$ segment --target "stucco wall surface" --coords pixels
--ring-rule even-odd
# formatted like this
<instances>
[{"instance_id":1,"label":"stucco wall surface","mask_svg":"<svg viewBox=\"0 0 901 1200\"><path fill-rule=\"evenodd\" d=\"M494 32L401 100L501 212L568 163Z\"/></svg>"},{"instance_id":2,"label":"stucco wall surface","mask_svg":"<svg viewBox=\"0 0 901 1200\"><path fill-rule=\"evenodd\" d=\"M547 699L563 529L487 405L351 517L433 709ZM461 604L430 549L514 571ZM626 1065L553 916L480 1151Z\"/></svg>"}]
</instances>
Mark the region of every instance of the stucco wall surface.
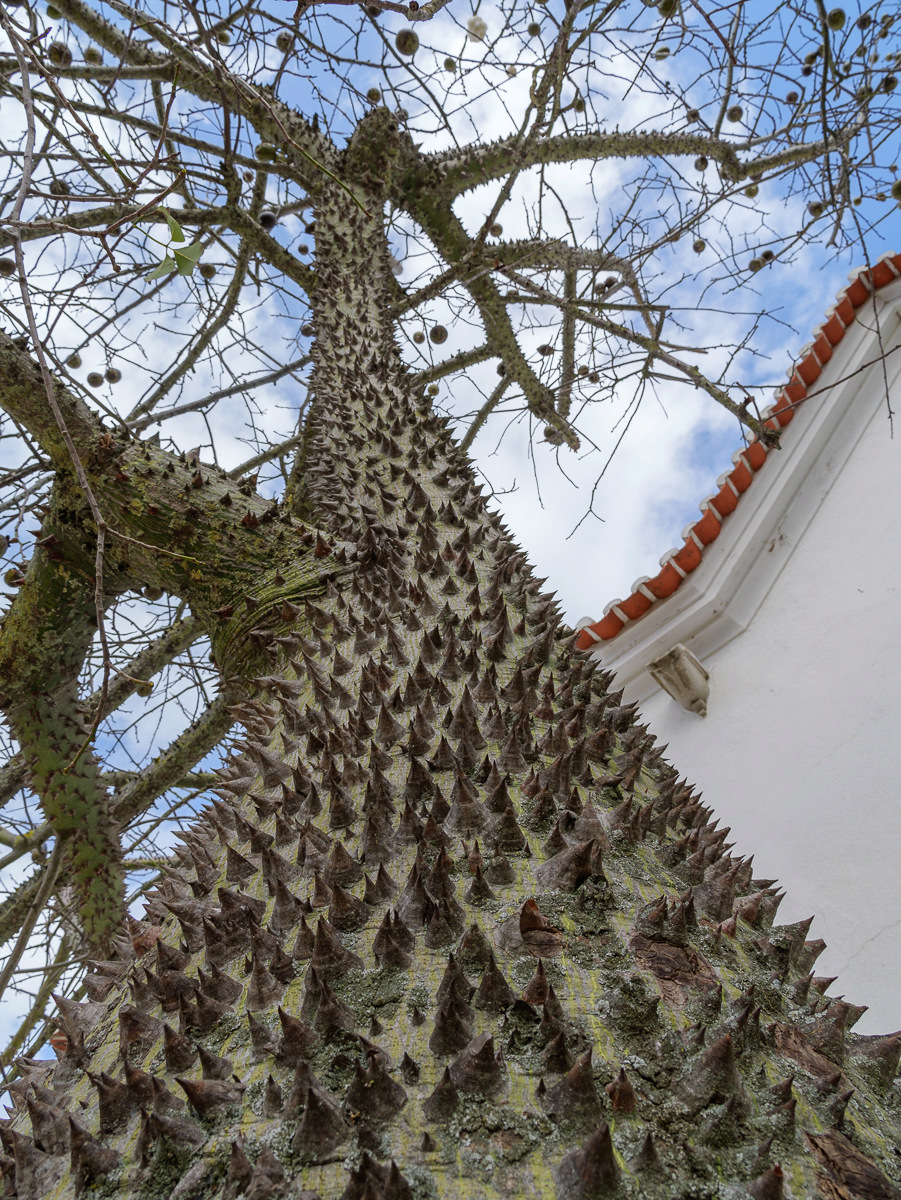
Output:
<instances>
[{"instance_id":1,"label":"stucco wall surface","mask_svg":"<svg viewBox=\"0 0 901 1200\"><path fill-rule=\"evenodd\" d=\"M666 757L700 788L722 823L731 826L736 853L755 854L755 875L778 879L788 892L779 915L786 922L817 914L809 936L825 938L829 946L816 965L817 974L841 977L830 991L871 1007L856 1028L859 1033L901 1030L901 421L892 438L878 371L862 372L857 400L865 416L853 433L857 443L849 458L828 448L809 477L803 493L779 523L763 554L782 559L780 571L745 629L708 654L704 649L722 641L703 629L686 641L711 673L708 716L698 718L656 687L650 694L647 674L626 685L626 699L640 699L644 720L670 748ZM889 358L888 383L896 405L901 409L901 355ZM599 656L615 668L609 652Z\"/></svg>"}]
</instances>

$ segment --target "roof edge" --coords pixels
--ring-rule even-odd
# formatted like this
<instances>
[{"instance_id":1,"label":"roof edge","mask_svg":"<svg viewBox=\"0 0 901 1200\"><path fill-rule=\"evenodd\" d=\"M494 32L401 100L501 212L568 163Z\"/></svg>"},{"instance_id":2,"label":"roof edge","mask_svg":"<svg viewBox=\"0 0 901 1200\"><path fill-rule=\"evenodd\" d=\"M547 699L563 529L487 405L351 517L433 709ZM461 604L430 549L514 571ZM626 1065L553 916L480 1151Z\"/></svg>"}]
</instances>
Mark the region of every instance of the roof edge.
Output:
<instances>
[{"instance_id":1,"label":"roof edge","mask_svg":"<svg viewBox=\"0 0 901 1200\"><path fill-rule=\"evenodd\" d=\"M684 579L700 565L705 550L719 535L723 521L733 513L768 459L771 451L756 437L733 456L733 468L717 478L718 491L701 502L702 515L683 531L683 543L664 554L660 561L661 569L656 576L639 579L628 597L605 605L603 619L582 628L576 644L582 651L613 640L624 628L638 620L675 593ZM848 285L837 294L836 303L827 311L824 321L814 329L812 339L790 371L788 382L778 391L774 405L767 410L763 428L779 433L790 424L797 408L803 403L861 308L880 289L901 278L901 254L886 253L871 267L850 272Z\"/></svg>"}]
</instances>

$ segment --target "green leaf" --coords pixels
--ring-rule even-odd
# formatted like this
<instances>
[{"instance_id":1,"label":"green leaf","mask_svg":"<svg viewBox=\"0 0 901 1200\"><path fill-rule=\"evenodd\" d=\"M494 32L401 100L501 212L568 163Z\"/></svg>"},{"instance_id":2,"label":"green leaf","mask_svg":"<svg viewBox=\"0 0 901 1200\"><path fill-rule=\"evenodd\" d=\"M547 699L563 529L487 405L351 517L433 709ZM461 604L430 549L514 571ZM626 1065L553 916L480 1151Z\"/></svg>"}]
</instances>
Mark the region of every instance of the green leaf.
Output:
<instances>
[{"instance_id":1,"label":"green leaf","mask_svg":"<svg viewBox=\"0 0 901 1200\"><path fill-rule=\"evenodd\" d=\"M173 242L183 242L185 239L184 233L179 225L165 206L162 210L165 216L168 225L171 238Z\"/></svg>"},{"instance_id":2,"label":"green leaf","mask_svg":"<svg viewBox=\"0 0 901 1200\"><path fill-rule=\"evenodd\" d=\"M175 249L172 251L178 271L182 276L187 276L191 274L201 255L203 247L200 243L195 243L182 249Z\"/></svg>"},{"instance_id":3,"label":"green leaf","mask_svg":"<svg viewBox=\"0 0 901 1200\"><path fill-rule=\"evenodd\" d=\"M177 264L173 258L166 257L158 266L148 273L148 279L154 280L160 278L175 269Z\"/></svg>"}]
</instances>

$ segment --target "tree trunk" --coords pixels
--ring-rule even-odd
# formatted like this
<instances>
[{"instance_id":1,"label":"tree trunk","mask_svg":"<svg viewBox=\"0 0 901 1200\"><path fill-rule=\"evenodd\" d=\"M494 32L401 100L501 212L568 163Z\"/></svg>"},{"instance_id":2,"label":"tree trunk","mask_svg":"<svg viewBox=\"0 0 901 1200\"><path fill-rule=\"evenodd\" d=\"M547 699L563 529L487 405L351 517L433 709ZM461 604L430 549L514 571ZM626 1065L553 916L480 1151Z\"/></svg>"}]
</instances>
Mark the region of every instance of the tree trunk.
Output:
<instances>
[{"instance_id":1,"label":"tree trunk","mask_svg":"<svg viewBox=\"0 0 901 1200\"><path fill-rule=\"evenodd\" d=\"M725 836L589 659L578 654L549 597L480 495L469 463L404 371L390 331L394 290L383 223L382 163L395 135L363 125L341 162L343 179L372 180L354 192L325 188L316 212L315 363L305 439L284 506L276 508L199 464L111 436L88 470L106 516L142 544L117 543L114 579L156 581L185 596L208 626L227 698L246 731L211 803L148 900L147 922L133 922L89 979L89 1003L61 1002L60 1062L23 1064L12 1122L0 1128L7 1193L23 1200L73 1196L398 1198L644 1195L650 1197L895 1197L898 1039L855 1038L849 1031L860 1009L824 995L828 982L811 975L820 944L805 940L807 925L773 929L780 892L728 853ZM47 721L27 705L28 671L5 697L10 711ZM34 764L41 732L18 725ZM66 560L58 508L48 518ZM62 671L56 695L70 696L71 672Z\"/></svg>"}]
</instances>

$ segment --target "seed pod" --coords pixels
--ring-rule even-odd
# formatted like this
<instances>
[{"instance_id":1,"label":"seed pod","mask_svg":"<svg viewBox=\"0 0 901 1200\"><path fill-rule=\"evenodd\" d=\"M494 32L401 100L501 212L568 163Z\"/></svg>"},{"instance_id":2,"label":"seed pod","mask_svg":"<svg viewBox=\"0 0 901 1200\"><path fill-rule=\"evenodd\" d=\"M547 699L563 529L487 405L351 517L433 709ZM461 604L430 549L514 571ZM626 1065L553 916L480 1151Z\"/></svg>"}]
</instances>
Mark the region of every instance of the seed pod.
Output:
<instances>
[{"instance_id":1,"label":"seed pod","mask_svg":"<svg viewBox=\"0 0 901 1200\"><path fill-rule=\"evenodd\" d=\"M260 212L258 220L263 229L267 232L274 228L278 220L276 213L270 209L265 209Z\"/></svg>"},{"instance_id":2,"label":"seed pod","mask_svg":"<svg viewBox=\"0 0 901 1200\"><path fill-rule=\"evenodd\" d=\"M109 367L105 372L105 377L106 381L113 384L118 382L122 379L122 374L120 370L114 367Z\"/></svg>"},{"instance_id":3,"label":"seed pod","mask_svg":"<svg viewBox=\"0 0 901 1200\"><path fill-rule=\"evenodd\" d=\"M367 90L366 96L369 101L374 104L378 104L382 98L382 93L377 87L373 87Z\"/></svg>"},{"instance_id":4,"label":"seed pod","mask_svg":"<svg viewBox=\"0 0 901 1200\"><path fill-rule=\"evenodd\" d=\"M255 151L255 157L262 162L271 162L275 160L276 156L276 147L269 143L264 142L258 144Z\"/></svg>"},{"instance_id":5,"label":"seed pod","mask_svg":"<svg viewBox=\"0 0 901 1200\"><path fill-rule=\"evenodd\" d=\"M288 30L281 30L276 38L276 46L281 52L286 53L292 49L294 42L294 37Z\"/></svg>"},{"instance_id":6,"label":"seed pod","mask_svg":"<svg viewBox=\"0 0 901 1200\"><path fill-rule=\"evenodd\" d=\"M66 365L71 369L78 369L82 364L81 355L74 351L65 361Z\"/></svg>"},{"instance_id":7,"label":"seed pod","mask_svg":"<svg viewBox=\"0 0 901 1200\"><path fill-rule=\"evenodd\" d=\"M703 252L706 248L706 242L702 239L696 239L693 243L693 250L699 254Z\"/></svg>"},{"instance_id":8,"label":"seed pod","mask_svg":"<svg viewBox=\"0 0 901 1200\"><path fill-rule=\"evenodd\" d=\"M708 164L708 159L704 156L698 156L694 162L695 169L699 171L706 171Z\"/></svg>"},{"instance_id":9,"label":"seed pod","mask_svg":"<svg viewBox=\"0 0 901 1200\"><path fill-rule=\"evenodd\" d=\"M829 11L827 15L826 22L829 29L834 30L839 30L844 27L846 20L846 14L843 9L837 8Z\"/></svg>"},{"instance_id":10,"label":"seed pod","mask_svg":"<svg viewBox=\"0 0 901 1200\"><path fill-rule=\"evenodd\" d=\"M96 388L102 386L104 380L102 375L97 372L91 372L87 377L87 382L89 386Z\"/></svg>"},{"instance_id":11,"label":"seed pod","mask_svg":"<svg viewBox=\"0 0 901 1200\"><path fill-rule=\"evenodd\" d=\"M419 47L419 39L414 30L407 28L398 32L395 39L395 45L398 52L402 55L408 57L412 57Z\"/></svg>"},{"instance_id":12,"label":"seed pod","mask_svg":"<svg viewBox=\"0 0 901 1200\"><path fill-rule=\"evenodd\" d=\"M500 237L503 232L503 228L501 224L496 221L489 226L489 234L494 237Z\"/></svg>"},{"instance_id":13,"label":"seed pod","mask_svg":"<svg viewBox=\"0 0 901 1200\"><path fill-rule=\"evenodd\" d=\"M734 105L729 107L726 114L727 119L731 122L738 122L742 120L743 116L743 108L739 105Z\"/></svg>"},{"instance_id":14,"label":"seed pod","mask_svg":"<svg viewBox=\"0 0 901 1200\"><path fill-rule=\"evenodd\" d=\"M72 53L68 46L62 42L56 41L49 44L47 51L47 56L52 65L59 67L67 67L71 65L72 61Z\"/></svg>"},{"instance_id":15,"label":"seed pod","mask_svg":"<svg viewBox=\"0 0 901 1200\"><path fill-rule=\"evenodd\" d=\"M425 334L421 331L416 331L413 335L413 339L412 339L415 344L420 344L424 343L425 339Z\"/></svg>"},{"instance_id":16,"label":"seed pod","mask_svg":"<svg viewBox=\"0 0 901 1200\"><path fill-rule=\"evenodd\" d=\"M203 279L210 280L216 275L216 268L214 264L210 263L201 263L199 267L199 273Z\"/></svg>"},{"instance_id":17,"label":"seed pod","mask_svg":"<svg viewBox=\"0 0 901 1200\"><path fill-rule=\"evenodd\" d=\"M14 274L16 270L15 260L10 257L2 257L0 260L0 276L4 276L8 277Z\"/></svg>"},{"instance_id":18,"label":"seed pod","mask_svg":"<svg viewBox=\"0 0 901 1200\"><path fill-rule=\"evenodd\" d=\"M98 47L90 46L84 50L84 61L92 65L102 65L103 61L103 56L101 51Z\"/></svg>"},{"instance_id":19,"label":"seed pod","mask_svg":"<svg viewBox=\"0 0 901 1200\"><path fill-rule=\"evenodd\" d=\"M433 344L440 344L446 341L448 336L446 328L440 325L437 325L429 331L429 338Z\"/></svg>"}]
</instances>

